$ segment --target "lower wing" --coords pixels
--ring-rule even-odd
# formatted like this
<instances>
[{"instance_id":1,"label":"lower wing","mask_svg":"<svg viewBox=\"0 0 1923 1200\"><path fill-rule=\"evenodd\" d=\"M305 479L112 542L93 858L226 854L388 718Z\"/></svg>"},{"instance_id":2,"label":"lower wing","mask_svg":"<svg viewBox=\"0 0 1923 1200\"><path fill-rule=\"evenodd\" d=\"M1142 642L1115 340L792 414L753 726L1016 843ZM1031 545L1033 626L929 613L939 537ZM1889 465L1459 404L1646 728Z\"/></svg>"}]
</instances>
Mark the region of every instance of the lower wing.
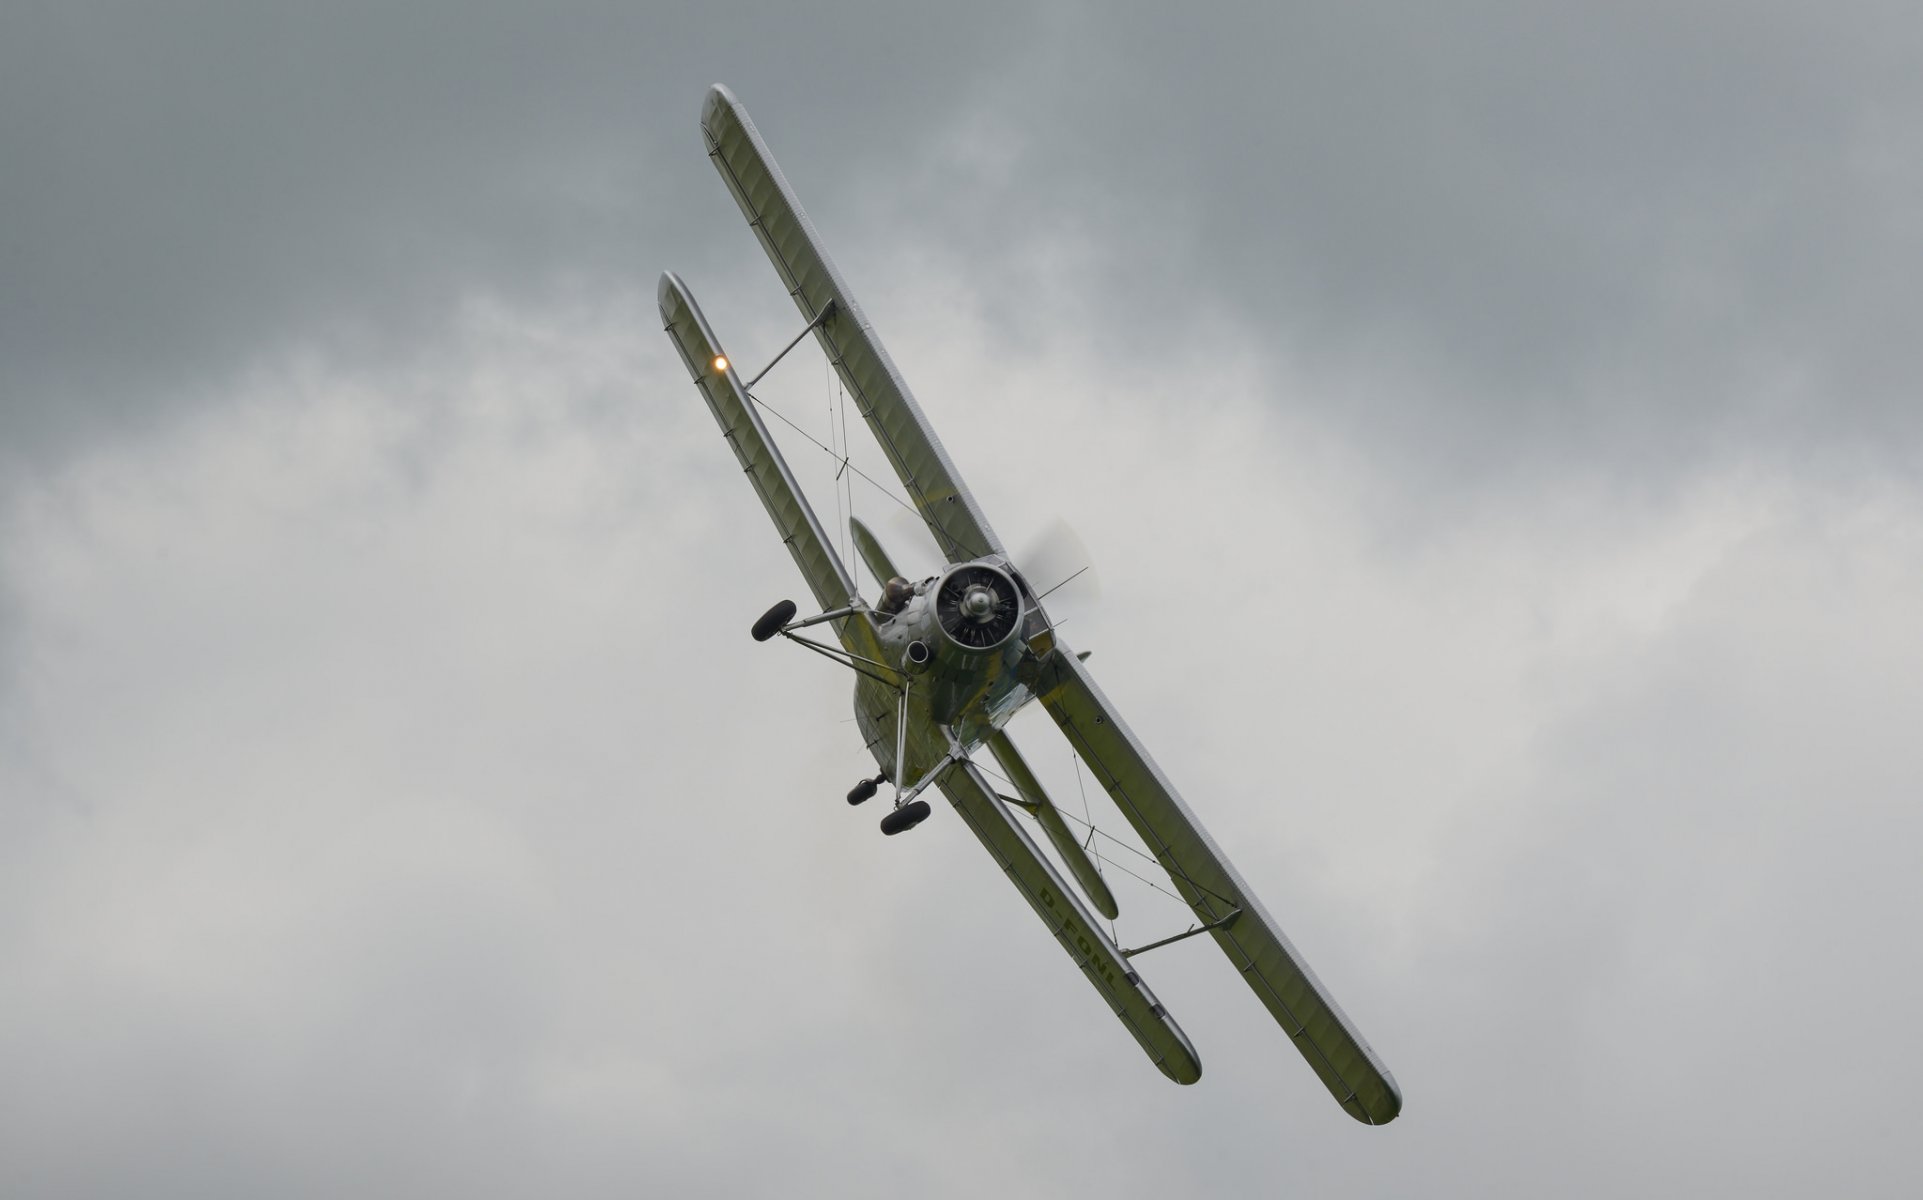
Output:
<instances>
[{"instance_id":1,"label":"lower wing","mask_svg":"<svg viewBox=\"0 0 1923 1200\"><path fill-rule=\"evenodd\" d=\"M1201 1075L1200 1062L1187 1038L1070 888L1038 852L1024 830L974 764L964 761L948 769L938 782L950 802L1063 947L1160 1070L1178 1083L1194 1083Z\"/></svg>"},{"instance_id":2,"label":"lower wing","mask_svg":"<svg viewBox=\"0 0 1923 1200\"><path fill-rule=\"evenodd\" d=\"M1359 1121L1376 1125L1392 1120L1401 1110L1402 1096L1392 1076L1198 822L1074 655L1060 646L1049 658L1045 678L1038 688L1041 701L1195 912L1214 938L1343 1108Z\"/></svg>"},{"instance_id":3,"label":"lower wing","mask_svg":"<svg viewBox=\"0 0 1923 1200\"><path fill-rule=\"evenodd\" d=\"M689 372L823 611L842 608L860 602L855 584L771 439L752 401L720 351L717 339L682 281L671 272L662 275L657 294L664 327L676 345ZM858 615L833 622L844 644L850 651L871 658L879 657L879 643L867 617Z\"/></svg>"}]
</instances>

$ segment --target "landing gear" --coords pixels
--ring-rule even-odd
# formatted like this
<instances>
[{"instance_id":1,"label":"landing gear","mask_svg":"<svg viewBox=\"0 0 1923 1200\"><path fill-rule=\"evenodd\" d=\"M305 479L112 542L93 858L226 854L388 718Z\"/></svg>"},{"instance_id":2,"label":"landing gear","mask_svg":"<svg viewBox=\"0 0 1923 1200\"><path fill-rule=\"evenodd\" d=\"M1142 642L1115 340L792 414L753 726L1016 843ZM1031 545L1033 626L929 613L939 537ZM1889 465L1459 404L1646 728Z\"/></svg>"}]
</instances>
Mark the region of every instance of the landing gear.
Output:
<instances>
[{"instance_id":1,"label":"landing gear","mask_svg":"<svg viewBox=\"0 0 1923 1200\"><path fill-rule=\"evenodd\" d=\"M890 775L884 772L875 777L861 781L846 795L849 805L858 805L873 797L876 793L879 784L888 780Z\"/></svg>"},{"instance_id":2,"label":"landing gear","mask_svg":"<svg viewBox=\"0 0 1923 1200\"><path fill-rule=\"evenodd\" d=\"M892 836L912 828L928 818L931 812L930 806L926 801L916 800L891 812L880 821L880 828L883 834Z\"/></svg>"},{"instance_id":3,"label":"landing gear","mask_svg":"<svg viewBox=\"0 0 1923 1200\"><path fill-rule=\"evenodd\" d=\"M952 766L967 761L964 749L947 726L937 726L947 739L949 749L933 768L911 786L904 787L907 759L907 735L911 715L909 705L911 680L887 664L799 636L797 630L870 612L857 597L845 608L835 609L797 621L797 604L787 599L775 605L755 622L750 630L756 642L765 642L778 635L800 643L898 692L899 704L897 715L894 769L860 781L846 794L850 806L860 805L877 795L880 783L892 781L895 788L893 809L879 821L883 835L893 836L913 828L931 816L931 806L916 797ZM925 664L925 653L919 660L911 653L909 662ZM862 664L879 669L883 675L866 669ZM927 649L916 641L915 648Z\"/></svg>"},{"instance_id":4,"label":"landing gear","mask_svg":"<svg viewBox=\"0 0 1923 1200\"><path fill-rule=\"evenodd\" d=\"M790 600L784 600L777 604L754 623L750 632L756 642L765 642L774 636L794 618L798 607Z\"/></svg>"},{"instance_id":5,"label":"landing gear","mask_svg":"<svg viewBox=\"0 0 1923 1200\"><path fill-rule=\"evenodd\" d=\"M891 836L915 827L930 815L929 803L917 799L918 795L940 778L950 767L967 761L965 751L950 729L945 726L938 726L949 742L949 751L925 774L906 790L899 790L900 778L896 780L898 789L895 799L895 809L881 820L880 827L884 834ZM898 740L897 770L905 763L905 751ZM905 731L907 690L904 686L901 728Z\"/></svg>"}]
</instances>

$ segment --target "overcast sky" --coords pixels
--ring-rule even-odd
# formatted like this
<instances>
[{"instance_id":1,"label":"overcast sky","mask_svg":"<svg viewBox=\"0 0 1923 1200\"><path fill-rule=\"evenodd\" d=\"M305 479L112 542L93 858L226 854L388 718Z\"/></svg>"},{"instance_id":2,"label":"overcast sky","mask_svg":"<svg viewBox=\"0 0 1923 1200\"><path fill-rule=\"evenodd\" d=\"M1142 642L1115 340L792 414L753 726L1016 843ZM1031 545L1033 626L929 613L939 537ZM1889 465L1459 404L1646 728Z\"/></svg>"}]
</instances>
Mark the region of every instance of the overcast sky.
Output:
<instances>
[{"instance_id":1,"label":"overcast sky","mask_svg":"<svg viewBox=\"0 0 1923 1200\"><path fill-rule=\"evenodd\" d=\"M1470 4L932 5L10 4L0 14L0 1184L7 1196L670 1195L1914 1195L1923 1185L1908 1131L1923 990L1923 620L1923 18L1902 4ZM1345 1117L1213 946L1198 938L1140 960L1205 1064L1193 1089L1156 1073L944 804L913 835L885 840L841 795L871 770L834 667L745 633L768 603L806 591L658 325L655 277L681 272L738 360L759 365L799 322L703 151L695 116L717 79L744 100L993 523L1017 547L1065 517L1101 575L1060 598L1098 679L1399 1079L1405 1114L1380 1130ZM766 399L825 439L836 392L808 346L770 377ZM1080 809L1073 759L1049 722L1023 713L1013 731L1065 808ZM933 548L890 499L861 484L851 498L901 560L932 570ZM1187 912L1123 876L1121 941L1139 944L1184 928ZM790 461L833 525L832 460L790 437ZM855 462L886 474L858 427Z\"/></svg>"}]
</instances>

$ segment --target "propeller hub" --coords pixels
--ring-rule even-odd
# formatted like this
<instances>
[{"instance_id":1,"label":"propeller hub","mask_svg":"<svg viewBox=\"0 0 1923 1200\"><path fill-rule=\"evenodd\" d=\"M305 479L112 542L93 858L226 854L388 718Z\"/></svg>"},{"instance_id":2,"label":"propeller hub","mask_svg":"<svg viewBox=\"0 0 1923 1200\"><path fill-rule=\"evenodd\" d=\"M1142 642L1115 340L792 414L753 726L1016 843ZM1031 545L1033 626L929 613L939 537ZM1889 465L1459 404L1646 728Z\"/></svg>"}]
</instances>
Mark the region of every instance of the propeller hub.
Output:
<instances>
[{"instance_id":1,"label":"propeller hub","mask_svg":"<svg viewBox=\"0 0 1923 1200\"><path fill-rule=\"evenodd\" d=\"M1000 598L990 587L978 585L969 589L963 599L961 606L963 614L973 621L979 623L987 622L993 618Z\"/></svg>"}]
</instances>

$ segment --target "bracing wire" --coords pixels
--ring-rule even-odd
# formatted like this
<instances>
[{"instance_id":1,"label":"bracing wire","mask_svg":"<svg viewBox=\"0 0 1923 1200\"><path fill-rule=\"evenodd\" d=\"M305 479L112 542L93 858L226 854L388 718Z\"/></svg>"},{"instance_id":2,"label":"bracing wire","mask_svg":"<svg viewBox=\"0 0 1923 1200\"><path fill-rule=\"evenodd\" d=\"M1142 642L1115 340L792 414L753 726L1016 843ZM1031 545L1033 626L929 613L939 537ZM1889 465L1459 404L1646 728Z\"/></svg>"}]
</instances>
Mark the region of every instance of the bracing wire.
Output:
<instances>
[{"instance_id":1,"label":"bracing wire","mask_svg":"<svg viewBox=\"0 0 1923 1200\"><path fill-rule=\"evenodd\" d=\"M1077 784L1084 808L1085 819L1090 830L1084 850L1092 850L1094 838L1094 827L1085 786L1080 768L1079 757L1071 753L1071 761L1074 768ZM1111 939L1119 941L1115 934L1114 921L1109 920ZM1094 854L1098 875L1101 873L1101 855Z\"/></svg>"},{"instance_id":2,"label":"bracing wire","mask_svg":"<svg viewBox=\"0 0 1923 1200\"><path fill-rule=\"evenodd\" d=\"M849 536L846 532L848 524L843 509L842 469L838 466L831 482L837 504L834 543L835 553L841 557L852 579L855 574L851 556L843 553L844 540ZM845 442L837 442L837 428L834 396L827 395L827 418L831 445L839 447L831 450L831 455L844 465L847 461L847 447Z\"/></svg>"},{"instance_id":3,"label":"bracing wire","mask_svg":"<svg viewBox=\"0 0 1923 1200\"><path fill-rule=\"evenodd\" d=\"M848 457L850 444L846 419L846 394L838 373L835 377L836 392L841 426L841 443L844 453L843 468L836 473L839 484L846 490L849 521L844 534L848 540L848 555L851 562L856 556L852 524L854 509L852 479L848 477L846 468L850 465ZM878 585L886 581L877 581Z\"/></svg>"},{"instance_id":4,"label":"bracing wire","mask_svg":"<svg viewBox=\"0 0 1923 1200\"><path fill-rule=\"evenodd\" d=\"M845 463L844 459L831 448L820 441L765 401L749 392L748 397L756 406L774 416L814 446L828 454L838 463ZM878 491L911 513L919 514L913 506L850 462L845 462L846 469L866 481Z\"/></svg>"},{"instance_id":5,"label":"bracing wire","mask_svg":"<svg viewBox=\"0 0 1923 1200\"><path fill-rule=\"evenodd\" d=\"M1113 845L1157 866L1162 866L1156 859L1101 829L1092 822L1063 811L1057 807L1056 811L1067 820L1083 826L1088 830L1088 840L1085 848L1099 866L1105 864L1177 902L1186 910L1191 907L1179 895L1130 869L1104 854L1094 840L1098 836ZM986 774L1008 785L1011 790L1019 790L1014 782L998 771L977 760L974 765ZM1028 813L1029 820L1037 820L1033 813ZM1114 922L1110 922L1112 938Z\"/></svg>"}]
</instances>

